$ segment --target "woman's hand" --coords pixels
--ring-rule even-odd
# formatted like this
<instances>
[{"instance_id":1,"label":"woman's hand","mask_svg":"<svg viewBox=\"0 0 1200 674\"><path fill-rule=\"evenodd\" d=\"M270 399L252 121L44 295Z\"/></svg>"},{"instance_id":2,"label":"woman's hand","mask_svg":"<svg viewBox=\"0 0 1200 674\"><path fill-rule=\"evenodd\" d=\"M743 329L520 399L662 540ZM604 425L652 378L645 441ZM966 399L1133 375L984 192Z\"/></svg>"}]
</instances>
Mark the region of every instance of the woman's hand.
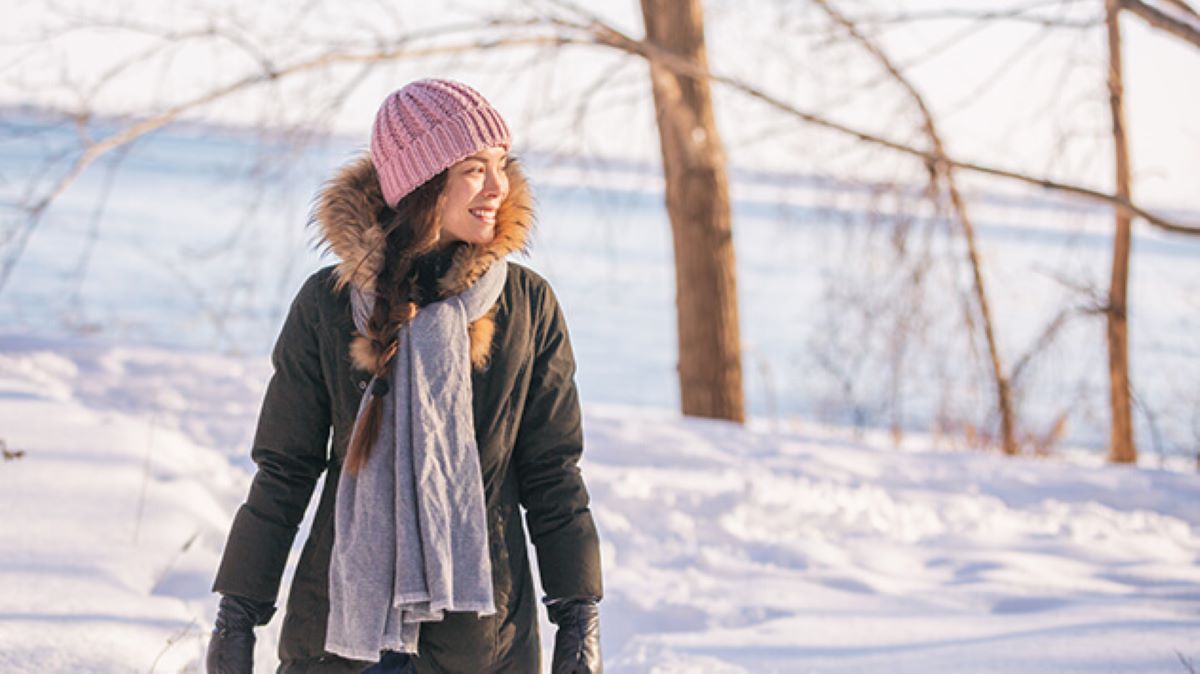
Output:
<instances>
[{"instance_id":1,"label":"woman's hand","mask_svg":"<svg viewBox=\"0 0 1200 674\"><path fill-rule=\"evenodd\" d=\"M251 674L253 670L255 636L253 630L255 626L265 624L274 613L274 607L269 603L258 602L250 599L228 595L223 595L219 605L212 636L207 650L206 667L208 674Z\"/></svg>"},{"instance_id":2,"label":"woman's hand","mask_svg":"<svg viewBox=\"0 0 1200 674\"><path fill-rule=\"evenodd\" d=\"M549 619L558 626L556 637L551 674L601 674L602 670L599 637L599 616L597 602L592 599L568 599L551 602L548 606Z\"/></svg>"}]
</instances>

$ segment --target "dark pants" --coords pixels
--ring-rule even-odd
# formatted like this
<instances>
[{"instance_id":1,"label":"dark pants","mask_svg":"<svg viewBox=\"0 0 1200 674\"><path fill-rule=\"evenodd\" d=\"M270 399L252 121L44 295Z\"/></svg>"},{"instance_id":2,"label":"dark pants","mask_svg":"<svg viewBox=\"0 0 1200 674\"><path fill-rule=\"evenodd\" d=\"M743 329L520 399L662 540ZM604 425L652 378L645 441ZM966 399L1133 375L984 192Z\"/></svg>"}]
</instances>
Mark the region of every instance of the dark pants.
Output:
<instances>
[{"instance_id":1,"label":"dark pants","mask_svg":"<svg viewBox=\"0 0 1200 674\"><path fill-rule=\"evenodd\" d=\"M407 654L399 653L391 651L384 651L381 660L369 668L364 670L362 674L412 674L416 671L413 662Z\"/></svg>"}]
</instances>

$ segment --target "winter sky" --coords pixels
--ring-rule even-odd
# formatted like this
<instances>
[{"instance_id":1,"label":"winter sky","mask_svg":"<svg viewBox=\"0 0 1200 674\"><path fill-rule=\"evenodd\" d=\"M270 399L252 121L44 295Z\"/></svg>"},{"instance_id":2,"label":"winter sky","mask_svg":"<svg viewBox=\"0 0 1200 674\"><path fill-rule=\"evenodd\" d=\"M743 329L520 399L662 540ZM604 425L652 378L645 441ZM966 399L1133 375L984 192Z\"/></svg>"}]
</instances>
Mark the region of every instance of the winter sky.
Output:
<instances>
[{"instance_id":1,"label":"winter sky","mask_svg":"<svg viewBox=\"0 0 1200 674\"><path fill-rule=\"evenodd\" d=\"M1102 26L1051 29L1030 21L993 21L976 30L960 19L899 23L882 32L881 42L898 63L916 63L907 73L935 110L952 155L1111 189L1111 156L1106 144L1109 122L1104 74L1105 32ZM222 0L165 3L142 1L34 3L5 0L0 101L72 108L81 104L77 83L89 82L123 57L149 45L144 35L116 28L63 32L55 28L82 16L180 31L202 28L216 18L239 29L249 43L277 63L287 63L321 40L361 44L462 22L554 11L553 2L526 0L339 4L298 17L295 3L272 2L250 5ZM576 48L555 59L533 59L522 49L396 65L369 75L347 98L328 126L355 139L364 137L378 100L408 79L432 75L456 76L473 84L505 111L525 148L655 160L658 152L644 64L600 50ZM896 89L880 83L878 69L853 46L831 47L812 29L829 23L809 3L717 0L705 3L711 66L715 72L742 77L798 107L908 143L921 143L912 106ZM1124 19L1126 86L1136 197L1151 205L1196 210L1195 187L1200 170L1200 63L1200 50L1127 15ZM734 166L870 175L876 160L843 165L846 141L770 115L762 104L718 86L718 120ZM260 66L244 50L226 45L177 51L168 64L124 72L90 100L102 111L142 114L230 81ZM350 76L343 71L298 87L210 105L198 112L200 118L238 124L286 119ZM1102 18L1101 1L974 3L864 0L835 5L848 14L893 16L979 7L1037 7L1034 16L1076 23ZM587 9L635 37L642 34L639 4L633 0L586 2ZM578 93L593 86L595 74L613 69L584 125L574 124Z\"/></svg>"}]
</instances>

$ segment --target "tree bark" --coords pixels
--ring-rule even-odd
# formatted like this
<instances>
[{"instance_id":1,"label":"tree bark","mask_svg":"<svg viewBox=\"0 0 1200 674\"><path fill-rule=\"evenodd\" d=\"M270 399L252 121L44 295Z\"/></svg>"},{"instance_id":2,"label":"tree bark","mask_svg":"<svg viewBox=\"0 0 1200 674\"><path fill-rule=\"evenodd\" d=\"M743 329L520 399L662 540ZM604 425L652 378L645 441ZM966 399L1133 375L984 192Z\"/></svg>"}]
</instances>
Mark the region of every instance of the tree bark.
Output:
<instances>
[{"instance_id":1,"label":"tree bark","mask_svg":"<svg viewBox=\"0 0 1200 674\"><path fill-rule=\"evenodd\" d=\"M1126 209L1116 209L1111 281L1106 315L1109 358L1110 399L1111 415L1109 461L1120 463L1134 463L1138 459L1133 434L1131 390L1129 376L1127 296L1131 241L1131 216ZM1128 202L1131 196L1131 181L1123 97L1123 83L1119 16L1121 9L1121 0L1106 0L1106 17L1109 53L1108 84L1115 155L1115 187L1117 196Z\"/></svg>"},{"instance_id":2,"label":"tree bark","mask_svg":"<svg viewBox=\"0 0 1200 674\"><path fill-rule=\"evenodd\" d=\"M650 67L666 184L666 201L674 242L678 337L678 367L682 408L684 415L745 421L734 249L725 156L715 122L708 78L682 75L651 60ZM641 0L648 41L707 72L702 10L699 0Z\"/></svg>"}]
</instances>

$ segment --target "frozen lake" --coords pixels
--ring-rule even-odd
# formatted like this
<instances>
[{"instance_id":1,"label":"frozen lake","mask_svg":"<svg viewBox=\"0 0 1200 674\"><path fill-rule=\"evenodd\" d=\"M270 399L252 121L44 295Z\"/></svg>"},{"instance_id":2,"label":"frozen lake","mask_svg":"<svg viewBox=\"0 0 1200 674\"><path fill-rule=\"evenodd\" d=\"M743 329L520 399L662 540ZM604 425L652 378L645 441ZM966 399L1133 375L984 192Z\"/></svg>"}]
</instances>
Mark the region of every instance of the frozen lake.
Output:
<instances>
[{"instance_id":1,"label":"frozen lake","mask_svg":"<svg viewBox=\"0 0 1200 674\"><path fill-rule=\"evenodd\" d=\"M94 167L57 202L34 233L0 300L4 334L20 336L74 334L111 342L154 344L259 358L268 351L291 296L310 272L330 262L313 249L306 216L319 183L359 148L336 138L301 150L229 132L183 130L154 136ZM814 421L908 430L942 428L948 438L960 436L964 423L991 425L982 340L969 338L963 327L969 279L959 240L945 221L922 211L906 218L886 191L805 176L736 174L733 187L747 402L753 416L782 428ZM539 224L527 263L551 279L563 303L579 359L579 382L585 402L676 407L674 287L670 235L656 168L532 155L524 158L539 201ZM1021 414L1031 432L1044 433L1065 413L1070 442L1099 447L1107 438L1104 326L1089 292L1106 288L1111 244L1108 213L1076 202L1057 202L1040 195L980 195L973 201L1003 355L1011 368L1063 310L1068 320L1017 381ZM1200 440L1200 241L1139 228L1135 235L1130 292L1132 357L1142 452L1193 455ZM4 142L0 160L5 198L26 186L31 172L72 139L67 133L17 119L9 127L29 124L21 140ZM894 232L908 230L902 258Z\"/></svg>"}]
</instances>

